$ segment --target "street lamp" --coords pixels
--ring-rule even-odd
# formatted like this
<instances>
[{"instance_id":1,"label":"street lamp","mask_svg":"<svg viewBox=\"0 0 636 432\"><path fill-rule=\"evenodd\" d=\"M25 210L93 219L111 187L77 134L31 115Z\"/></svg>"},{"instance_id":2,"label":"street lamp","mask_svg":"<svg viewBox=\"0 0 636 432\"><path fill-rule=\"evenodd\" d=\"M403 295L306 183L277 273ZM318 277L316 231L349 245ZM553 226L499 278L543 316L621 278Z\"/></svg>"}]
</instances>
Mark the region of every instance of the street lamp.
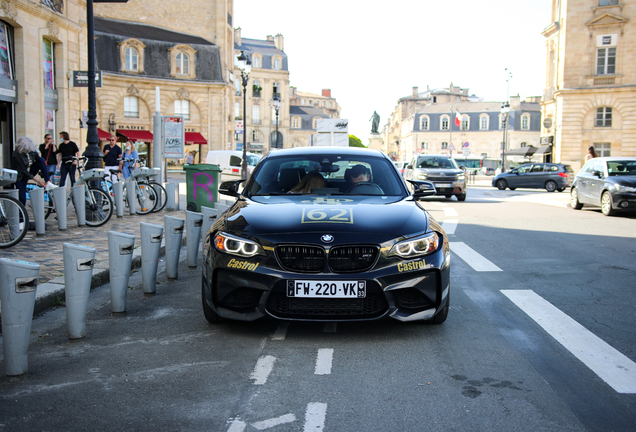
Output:
<instances>
[{"instance_id":1,"label":"street lamp","mask_svg":"<svg viewBox=\"0 0 636 432\"><path fill-rule=\"evenodd\" d=\"M502 126L503 131L502 152L502 164L501 173L505 172L505 158L507 127L507 120L510 110L510 106L508 102L506 102L501 106Z\"/></svg>"},{"instance_id":2,"label":"street lamp","mask_svg":"<svg viewBox=\"0 0 636 432\"><path fill-rule=\"evenodd\" d=\"M276 117L275 130L275 148L278 148L279 141L278 136L278 123L280 106L281 104L279 95L275 92L272 101L272 105L274 108Z\"/></svg>"},{"instance_id":3,"label":"street lamp","mask_svg":"<svg viewBox=\"0 0 636 432\"><path fill-rule=\"evenodd\" d=\"M241 51L240 55L237 57L238 67L241 73L241 76L243 91L243 149L241 175L242 179L247 179L247 163L246 146L247 142L246 137L247 133L246 120L246 88L247 86L252 63L250 59Z\"/></svg>"}]
</instances>

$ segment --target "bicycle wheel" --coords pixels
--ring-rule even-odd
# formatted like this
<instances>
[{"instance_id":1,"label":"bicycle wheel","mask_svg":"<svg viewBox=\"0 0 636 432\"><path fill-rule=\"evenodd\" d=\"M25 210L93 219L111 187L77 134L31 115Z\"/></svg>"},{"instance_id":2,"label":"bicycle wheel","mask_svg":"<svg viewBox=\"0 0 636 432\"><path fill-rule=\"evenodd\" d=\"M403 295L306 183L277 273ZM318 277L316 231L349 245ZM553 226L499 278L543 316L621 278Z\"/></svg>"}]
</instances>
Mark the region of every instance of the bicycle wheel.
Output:
<instances>
[{"instance_id":1,"label":"bicycle wheel","mask_svg":"<svg viewBox=\"0 0 636 432\"><path fill-rule=\"evenodd\" d=\"M150 181L149 183L157 193L157 202L152 212L157 212L161 210L165 207L167 200L167 194L165 188L159 183L154 181Z\"/></svg>"},{"instance_id":2,"label":"bicycle wheel","mask_svg":"<svg viewBox=\"0 0 636 432\"><path fill-rule=\"evenodd\" d=\"M111 217L113 213L113 203L108 194L99 188L89 188L86 193L85 204L85 209L86 225L93 227L103 226Z\"/></svg>"},{"instance_id":3,"label":"bicycle wheel","mask_svg":"<svg viewBox=\"0 0 636 432\"><path fill-rule=\"evenodd\" d=\"M153 187L146 183L138 183L136 189L137 201L138 205L137 209L137 213L144 215L152 212L154 208L157 203L157 195Z\"/></svg>"},{"instance_id":4,"label":"bicycle wheel","mask_svg":"<svg viewBox=\"0 0 636 432\"><path fill-rule=\"evenodd\" d=\"M7 248L13 246L21 241L25 236L29 227L29 218L26 207L18 200L8 195L4 195L0 197L0 248Z\"/></svg>"}]
</instances>

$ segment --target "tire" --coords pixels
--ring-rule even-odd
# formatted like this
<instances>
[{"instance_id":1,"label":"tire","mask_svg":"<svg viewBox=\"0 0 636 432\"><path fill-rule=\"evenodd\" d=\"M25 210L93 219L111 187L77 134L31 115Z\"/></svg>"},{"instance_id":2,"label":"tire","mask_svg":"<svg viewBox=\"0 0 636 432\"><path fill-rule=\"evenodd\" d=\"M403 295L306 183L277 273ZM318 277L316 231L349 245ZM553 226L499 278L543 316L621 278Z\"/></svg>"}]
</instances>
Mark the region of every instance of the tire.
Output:
<instances>
[{"instance_id":1,"label":"tire","mask_svg":"<svg viewBox=\"0 0 636 432\"><path fill-rule=\"evenodd\" d=\"M197 211L197 207L195 203L191 202L189 203L187 203L186 210L190 211L195 212Z\"/></svg>"},{"instance_id":2,"label":"tire","mask_svg":"<svg viewBox=\"0 0 636 432\"><path fill-rule=\"evenodd\" d=\"M444 323L447 319L448 314L449 310L450 298L450 291L449 291L446 304L439 313L432 318L425 321L426 324L430 324L437 325Z\"/></svg>"},{"instance_id":3,"label":"tire","mask_svg":"<svg viewBox=\"0 0 636 432\"><path fill-rule=\"evenodd\" d=\"M578 193L577 189L573 187L571 190L570 195L570 204L573 209L578 210L582 209L583 208L583 204L578 200Z\"/></svg>"},{"instance_id":4,"label":"tire","mask_svg":"<svg viewBox=\"0 0 636 432\"><path fill-rule=\"evenodd\" d=\"M557 188L557 183L552 180L548 180L545 184L545 189L549 192L555 192L555 191Z\"/></svg>"},{"instance_id":5,"label":"tire","mask_svg":"<svg viewBox=\"0 0 636 432\"><path fill-rule=\"evenodd\" d=\"M136 211L138 215L139 214L143 215L151 213L157 203L157 196L155 191L153 187L147 183L138 183L138 188L136 188L136 196L138 207Z\"/></svg>"},{"instance_id":6,"label":"tire","mask_svg":"<svg viewBox=\"0 0 636 432\"><path fill-rule=\"evenodd\" d=\"M504 179L498 179L496 183L496 187L500 190L505 190L508 186L507 181Z\"/></svg>"},{"instance_id":7,"label":"tire","mask_svg":"<svg viewBox=\"0 0 636 432\"><path fill-rule=\"evenodd\" d=\"M154 189L158 193L157 197L157 201L152 211L157 212L163 210L166 205L167 201L167 193L164 187L160 183L153 181L148 182Z\"/></svg>"},{"instance_id":8,"label":"tire","mask_svg":"<svg viewBox=\"0 0 636 432\"><path fill-rule=\"evenodd\" d=\"M108 194L101 189L97 188L89 188L88 191L91 197L91 199L87 196L85 200L85 208L86 226L98 227L103 225L109 221L113 213L114 205Z\"/></svg>"},{"instance_id":9,"label":"tire","mask_svg":"<svg viewBox=\"0 0 636 432\"><path fill-rule=\"evenodd\" d=\"M464 194L460 194L456 195L458 201L462 202L466 200L466 198L467 194L465 192Z\"/></svg>"},{"instance_id":10,"label":"tire","mask_svg":"<svg viewBox=\"0 0 636 432\"><path fill-rule=\"evenodd\" d=\"M0 248L7 248L15 245L21 241L25 236L28 230L30 222L26 207L18 200L8 195L2 195L0 198Z\"/></svg>"},{"instance_id":11,"label":"tire","mask_svg":"<svg viewBox=\"0 0 636 432\"><path fill-rule=\"evenodd\" d=\"M204 315L206 319L209 323L216 324L224 322L224 318L220 317L207 303L205 297L205 285L202 276L202 289L201 293L202 297L202 303Z\"/></svg>"},{"instance_id":12,"label":"tire","mask_svg":"<svg viewBox=\"0 0 636 432\"><path fill-rule=\"evenodd\" d=\"M559 192L563 192L566 188L558 188L557 191Z\"/></svg>"},{"instance_id":13,"label":"tire","mask_svg":"<svg viewBox=\"0 0 636 432\"><path fill-rule=\"evenodd\" d=\"M512 191L516 190L516 188L510 187L509 189Z\"/></svg>"},{"instance_id":14,"label":"tire","mask_svg":"<svg viewBox=\"0 0 636 432\"><path fill-rule=\"evenodd\" d=\"M602 194L601 201L601 209L602 213L606 216L612 216L616 214L616 212L613 208L612 198L610 193L607 191Z\"/></svg>"}]
</instances>

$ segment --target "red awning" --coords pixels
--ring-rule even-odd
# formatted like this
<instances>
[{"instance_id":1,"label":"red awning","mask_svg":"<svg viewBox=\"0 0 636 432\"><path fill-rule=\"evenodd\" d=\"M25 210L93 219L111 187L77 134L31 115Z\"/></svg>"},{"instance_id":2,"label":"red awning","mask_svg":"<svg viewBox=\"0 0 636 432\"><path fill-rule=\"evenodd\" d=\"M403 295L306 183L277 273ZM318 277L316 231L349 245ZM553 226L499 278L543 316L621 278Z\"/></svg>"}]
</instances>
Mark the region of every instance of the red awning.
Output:
<instances>
[{"instance_id":1,"label":"red awning","mask_svg":"<svg viewBox=\"0 0 636 432\"><path fill-rule=\"evenodd\" d=\"M198 132L185 132L185 144L188 145L207 145L207 140Z\"/></svg>"},{"instance_id":2,"label":"red awning","mask_svg":"<svg viewBox=\"0 0 636 432\"><path fill-rule=\"evenodd\" d=\"M135 142L135 141L139 141L148 143L153 142L153 135L151 132L143 130L136 130L118 129L117 134L124 137L127 140Z\"/></svg>"},{"instance_id":3,"label":"red awning","mask_svg":"<svg viewBox=\"0 0 636 432\"><path fill-rule=\"evenodd\" d=\"M110 133L103 130L99 128L97 128L98 133L98 137L99 141L108 141L109 137L110 137Z\"/></svg>"}]
</instances>

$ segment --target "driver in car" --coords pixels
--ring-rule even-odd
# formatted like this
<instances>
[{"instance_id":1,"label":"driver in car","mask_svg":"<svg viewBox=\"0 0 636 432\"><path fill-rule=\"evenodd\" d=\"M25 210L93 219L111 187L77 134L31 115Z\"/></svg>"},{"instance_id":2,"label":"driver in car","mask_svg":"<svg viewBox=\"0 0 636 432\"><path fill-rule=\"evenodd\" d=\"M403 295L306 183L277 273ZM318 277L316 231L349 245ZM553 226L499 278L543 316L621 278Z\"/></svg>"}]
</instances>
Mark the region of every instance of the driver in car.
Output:
<instances>
[{"instance_id":1,"label":"driver in car","mask_svg":"<svg viewBox=\"0 0 636 432\"><path fill-rule=\"evenodd\" d=\"M354 184L362 182L370 182L370 172L368 168L363 165L359 164L351 168L350 177L350 181Z\"/></svg>"}]
</instances>

